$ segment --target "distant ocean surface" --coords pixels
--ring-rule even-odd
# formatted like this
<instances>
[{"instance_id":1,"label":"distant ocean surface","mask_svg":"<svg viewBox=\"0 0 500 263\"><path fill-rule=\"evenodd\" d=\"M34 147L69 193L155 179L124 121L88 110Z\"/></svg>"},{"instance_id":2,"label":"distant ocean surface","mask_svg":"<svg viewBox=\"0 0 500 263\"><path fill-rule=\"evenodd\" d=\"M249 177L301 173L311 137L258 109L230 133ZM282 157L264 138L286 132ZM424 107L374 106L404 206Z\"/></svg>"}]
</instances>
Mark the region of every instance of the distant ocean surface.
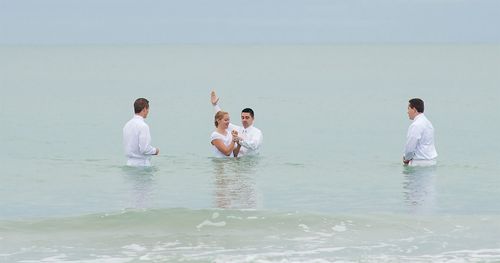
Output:
<instances>
[{"instance_id":1,"label":"distant ocean surface","mask_svg":"<svg viewBox=\"0 0 500 263\"><path fill-rule=\"evenodd\" d=\"M359 45L247 46L188 45L184 46L0 46L0 262L351 262L500 262L500 122L498 107L500 99L500 45ZM233 124L240 124L239 113L245 106L255 109L255 126L263 131L265 143L258 158L216 159L211 157L210 134L213 130L213 110L209 98L211 88L218 92L221 107L230 113ZM403 168L401 161L409 121L406 112L408 99L420 97L426 102L425 114L435 126L438 166L421 169ZM122 145L122 127L133 115L132 102L140 96L150 100L150 114L147 119L152 135L152 145L160 148L160 155L152 159L153 167L146 169L126 168Z\"/></svg>"}]
</instances>

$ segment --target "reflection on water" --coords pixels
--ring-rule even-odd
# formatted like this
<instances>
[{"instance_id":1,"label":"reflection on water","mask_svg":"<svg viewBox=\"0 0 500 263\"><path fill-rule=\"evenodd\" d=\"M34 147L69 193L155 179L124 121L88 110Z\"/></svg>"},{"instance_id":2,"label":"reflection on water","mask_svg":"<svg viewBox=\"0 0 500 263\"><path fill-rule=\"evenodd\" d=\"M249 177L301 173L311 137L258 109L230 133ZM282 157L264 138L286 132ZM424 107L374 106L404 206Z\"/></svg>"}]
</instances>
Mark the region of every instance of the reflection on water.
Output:
<instances>
[{"instance_id":1,"label":"reflection on water","mask_svg":"<svg viewBox=\"0 0 500 263\"><path fill-rule=\"evenodd\" d=\"M435 208L435 186L436 166L418 167L405 166L403 172L405 175L405 179L403 183L403 189L406 202L413 213L420 214L428 214L433 212Z\"/></svg>"},{"instance_id":2,"label":"reflection on water","mask_svg":"<svg viewBox=\"0 0 500 263\"><path fill-rule=\"evenodd\" d=\"M215 191L214 195L215 199L215 207L220 208L243 209L253 209L257 208L257 200L255 186L255 178L259 161L259 157L249 157L235 159L217 158L212 159L215 183Z\"/></svg>"},{"instance_id":3,"label":"reflection on water","mask_svg":"<svg viewBox=\"0 0 500 263\"><path fill-rule=\"evenodd\" d=\"M154 180L154 176L157 171L156 167L136 167L124 166L122 169L125 178L131 185L132 208L141 209L148 207L148 203L151 198L153 191Z\"/></svg>"}]
</instances>

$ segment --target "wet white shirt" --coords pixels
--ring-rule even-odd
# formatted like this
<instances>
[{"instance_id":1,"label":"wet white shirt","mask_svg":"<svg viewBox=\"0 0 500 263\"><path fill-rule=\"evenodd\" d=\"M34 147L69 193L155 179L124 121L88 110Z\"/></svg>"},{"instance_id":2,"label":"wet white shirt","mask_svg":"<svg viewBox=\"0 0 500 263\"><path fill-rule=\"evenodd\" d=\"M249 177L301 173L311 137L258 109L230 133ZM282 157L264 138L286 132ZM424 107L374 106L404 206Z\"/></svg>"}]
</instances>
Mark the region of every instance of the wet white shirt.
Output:
<instances>
[{"instance_id":1,"label":"wet white shirt","mask_svg":"<svg viewBox=\"0 0 500 263\"><path fill-rule=\"evenodd\" d=\"M435 148L434 139L434 130L433 126L423 113L421 113L415 117L412 123L409 127L407 135L407 141L405 146L404 157L405 160L412 160L412 162L417 162L425 160L429 160L435 162L436 157L438 156L437 152Z\"/></svg>"},{"instance_id":2,"label":"wet white shirt","mask_svg":"<svg viewBox=\"0 0 500 263\"><path fill-rule=\"evenodd\" d=\"M226 131L226 135L220 134L219 132L215 131L211 134L211 142L214 140L218 139L223 141L224 145L227 147L229 147L232 142L232 137L230 129L229 129L227 130ZM212 145L213 149L214 150L212 150L215 157L230 157L234 156L232 151L229 156L227 156L219 151L215 145Z\"/></svg>"},{"instance_id":3,"label":"wet white shirt","mask_svg":"<svg viewBox=\"0 0 500 263\"><path fill-rule=\"evenodd\" d=\"M246 128L232 124L229 125L229 130L238 130L238 136L241 140L239 142L241 146L238 156L241 157L243 156L258 155L261 144L262 146L263 139L262 132L257 128L252 125Z\"/></svg>"},{"instance_id":4,"label":"wet white shirt","mask_svg":"<svg viewBox=\"0 0 500 263\"><path fill-rule=\"evenodd\" d=\"M254 155L258 155L263 141L263 135L260 129L257 128L252 125L246 128L230 123L228 129L229 132L236 130L240 139L240 143L241 147L239 152L238 157L241 157L247 155L249 156ZM216 113L221 110L220 105L214 105L214 109Z\"/></svg>"},{"instance_id":5,"label":"wet white shirt","mask_svg":"<svg viewBox=\"0 0 500 263\"><path fill-rule=\"evenodd\" d=\"M156 152L156 149L150 145L151 141L151 137L149 127L145 122L143 117L136 114L133 118L126 123L123 129L123 142L125 153L128 159L127 161L127 165L132 166L150 166L150 160L152 154L153 156Z\"/></svg>"}]
</instances>

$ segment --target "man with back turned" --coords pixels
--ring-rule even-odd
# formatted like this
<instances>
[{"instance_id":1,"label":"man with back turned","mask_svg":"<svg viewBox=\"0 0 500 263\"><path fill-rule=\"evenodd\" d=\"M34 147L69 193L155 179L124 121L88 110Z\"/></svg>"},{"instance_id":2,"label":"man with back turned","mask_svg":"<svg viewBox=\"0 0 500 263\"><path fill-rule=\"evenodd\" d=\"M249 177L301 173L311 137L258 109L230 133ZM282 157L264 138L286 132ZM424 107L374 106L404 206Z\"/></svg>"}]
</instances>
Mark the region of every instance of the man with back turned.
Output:
<instances>
[{"instance_id":1,"label":"man with back turned","mask_svg":"<svg viewBox=\"0 0 500 263\"><path fill-rule=\"evenodd\" d=\"M135 114L133 118L126 123L123 129L123 142L125 153L128 159L126 164L129 166L151 166L150 159L152 155L159 155L159 148L151 147L151 137L149 127L144 121L147 117L149 113L149 101L144 98L138 98L134 103L134 108Z\"/></svg>"},{"instance_id":2,"label":"man with back turned","mask_svg":"<svg viewBox=\"0 0 500 263\"><path fill-rule=\"evenodd\" d=\"M405 147L403 159L403 164L411 166L427 166L436 164L436 159L438 155L435 148L434 141L434 127L424 114L424 101L418 98L409 100L408 109L408 118L413 121L408 130L407 137L407 141Z\"/></svg>"}]
</instances>

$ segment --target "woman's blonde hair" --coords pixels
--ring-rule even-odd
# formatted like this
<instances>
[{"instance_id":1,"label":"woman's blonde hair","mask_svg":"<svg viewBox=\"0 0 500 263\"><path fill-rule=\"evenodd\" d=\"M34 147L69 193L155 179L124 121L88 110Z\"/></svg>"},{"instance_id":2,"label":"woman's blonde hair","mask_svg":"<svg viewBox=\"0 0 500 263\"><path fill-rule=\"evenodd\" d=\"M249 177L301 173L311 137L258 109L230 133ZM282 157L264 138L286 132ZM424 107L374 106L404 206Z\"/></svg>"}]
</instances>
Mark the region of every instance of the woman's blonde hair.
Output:
<instances>
[{"instance_id":1,"label":"woman's blonde hair","mask_svg":"<svg viewBox=\"0 0 500 263\"><path fill-rule=\"evenodd\" d=\"M222 118L223 120L224 115L228 114L228 112L222 111L218 111L215 115L214 121L215 127L218 127L218 123Z\"/></svg>"}]
</instances>

